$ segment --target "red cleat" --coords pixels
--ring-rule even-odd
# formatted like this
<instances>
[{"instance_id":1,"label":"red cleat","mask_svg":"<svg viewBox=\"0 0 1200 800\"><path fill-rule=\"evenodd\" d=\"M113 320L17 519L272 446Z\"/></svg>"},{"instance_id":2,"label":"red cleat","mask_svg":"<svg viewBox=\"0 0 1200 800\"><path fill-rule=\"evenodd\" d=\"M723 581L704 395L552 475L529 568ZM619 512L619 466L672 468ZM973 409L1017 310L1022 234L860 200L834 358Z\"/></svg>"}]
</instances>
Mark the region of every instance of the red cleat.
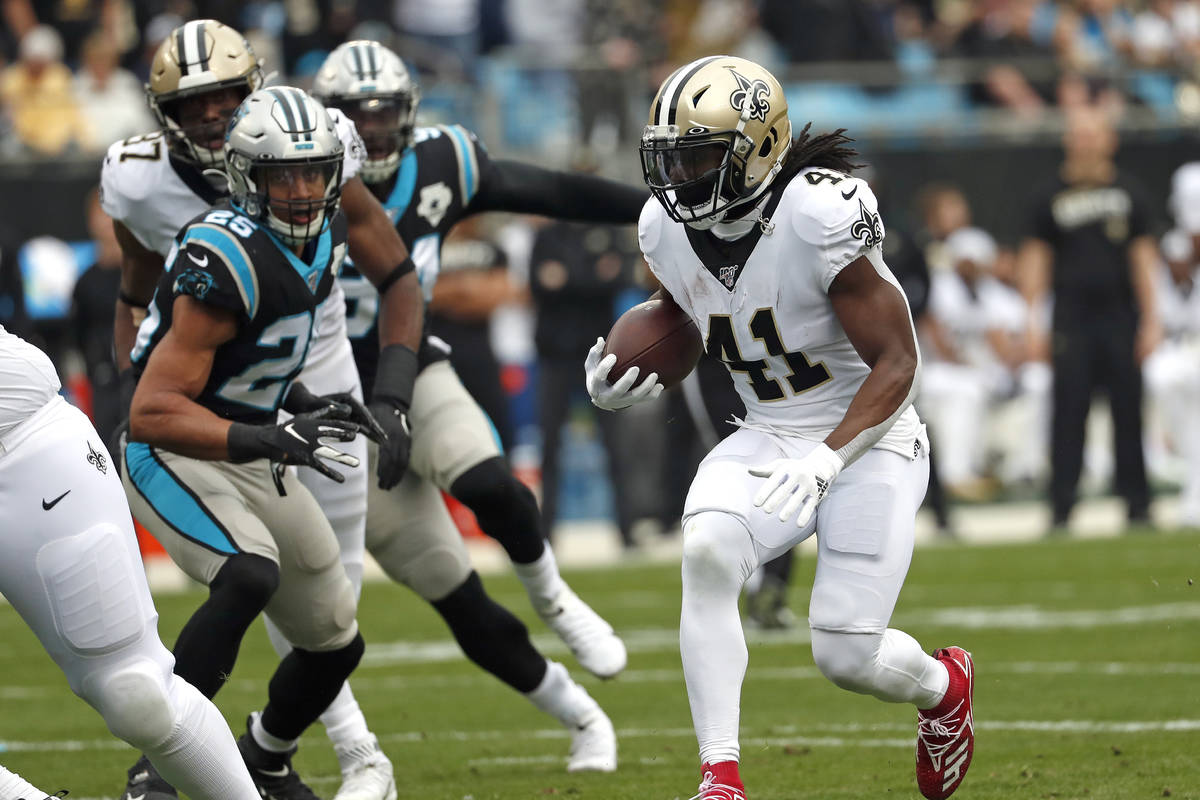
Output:
<instances>
[{"instance_id":1,"label":"red cleat","mask_svg":"<svg viewBox=\"0 0 1200 800\"><path fill-rule=\"evenodd\" d=\"M734 761L728 761L715 764L702 764L702 771L703 776L699 788L699 792L690 800L746 800L745 790L738 774L738 764Z\"/></svg>"},{"instance_id":2,"label":"red cleat","mask_svg":"<svg viewBox=\"0 0 1200 800\"><path fill-rule=\"evenodd\" d=\"M974 736L972 702L974 675L972 658L968 652L958 647L948 647L936 651L932 656L945 665L950 675L950 682L945 697L937 707L927 710L918 710L918 730L916 752L916 774L920 792L930 800L945 800L956 790L964 778L973 756Z\"/></svg>"}]
</instances>

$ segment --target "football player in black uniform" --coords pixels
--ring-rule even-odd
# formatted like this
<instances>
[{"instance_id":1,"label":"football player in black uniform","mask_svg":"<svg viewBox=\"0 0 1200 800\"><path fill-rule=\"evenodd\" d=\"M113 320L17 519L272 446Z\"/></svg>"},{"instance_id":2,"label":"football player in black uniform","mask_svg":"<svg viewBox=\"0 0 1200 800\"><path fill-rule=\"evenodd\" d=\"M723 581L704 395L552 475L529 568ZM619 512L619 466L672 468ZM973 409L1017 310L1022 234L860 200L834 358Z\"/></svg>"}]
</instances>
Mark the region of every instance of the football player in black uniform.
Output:
<instances>
[{"instance_id":1,"label":"football player in black uniform","mask_svg":"<svg viewBox=\"0 0 1200 800\"><path fill-rule=\"evenodd\" d=\"M552 551L541 532L539 511L532 493L514 477L481 410L467 393L448 362L445 345L427 335L419 352L419 371L409 416L414 436L409 471L394 492L371 491L368 502L367 547L386 572L435 605L470 658L573 728L554 696L569 697L573 687L562 668L536 653L521 622L486 595L437 490L447 491L474 512L483 531L503 544L539 615L566 642L583 667L601 677L614 677L626 664L626 648L608 624L574 594L560 576ZM495 210L619 224L635 224L647 197L643 191L591 176L556 172L515 162L492 160L472 133L459 126L414 127L419 91L398 56L374 41L353 41L338 47L327 59L314 81L313 94L355 121L368 153L359 174L387 211L411 253L427 300L437 279L441 241L453 225L465 216ZM373 342L376 294L347 267L340 279L347 298L347 323L364 388L378 381L377 370L388 364ZM590 746L575 739L568 769L614 769L615 746L596 749L595 757L579 758Z\"/></svg>"},{"instance_id":2,"label":"football player in black uniform","mask_svg":"<svg viewBox=\"0 0 1200 800\"><path fill-rule=\"evenodd\" d=\"M140 375L133 399L122 476L134 513L190 577L209 586L210 596L184 627L175 646L176 672L211 699L232 671L241 639L256 616L264 610L295 646L273 674L267 708L252 715L238 746L262 795L283 800L315 800L290 766L296 740L329 704L361 657L364 645L355 621L356 593L338 557L338 540L315 499L286 465L307 465L338 481L344 479L326 461L357 467L359 462L330 445L364 432L382 440L383 433L363 406L349 395L316 397L297 381L313 332L314 313L331 290L346 252L346 222L339 209L343 146L324 107L296 88L278 87L255 91L236 109L226 137L225 159L232 197L192 220L179 232L133 349L133 365ZM145 761L130 770L141 791L172 793ZM280 408L296 415L279 425Z\"/></svg>"}]
</instances>

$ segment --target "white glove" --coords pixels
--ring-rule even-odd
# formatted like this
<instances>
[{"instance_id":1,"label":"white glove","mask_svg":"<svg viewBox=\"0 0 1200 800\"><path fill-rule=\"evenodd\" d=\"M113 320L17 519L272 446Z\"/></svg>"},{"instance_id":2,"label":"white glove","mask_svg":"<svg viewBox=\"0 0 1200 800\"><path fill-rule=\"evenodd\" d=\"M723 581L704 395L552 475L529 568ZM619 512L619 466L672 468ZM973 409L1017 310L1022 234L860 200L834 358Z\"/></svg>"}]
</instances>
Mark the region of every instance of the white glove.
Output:
<instances>
[{"instance_id":1,"label":"white glove","mask_svg":"<svg viewBox=\"0 0 1200 800\"><path fill-rule=\"evenodd\" d=\"M777 459L766 464L748 467L749 473L754 476L768 478L753 500L754 506L763 508L766 513L773 513L782 504L779 520L785 522L799 510L796 520L797 527L804 527L811 519L818 505L826 494L829 486L838 475L844 466L841 458L825 444L821 443L807 455L798 459Z\"/></svg>"},{"instance_id":2,"label":"white glove","mask_svg":"<svg viewBox=\"0 0 1200 800\"><path fill-rule=\"evenodd\" d=\"M614 384L610 384L607 379L610 371L617 361L617 355L613 353L603 356L605 342L604 338L598 338L596 343L589 352L585 361L586 386L594 405L604 410L613 411L625 408L648 399L657 398L664 389L663 385L657 382L657 373L650 373L637 387L631 388L638 377L639 368L635 366L629 368Z\"/></svg>"}]
</instances>

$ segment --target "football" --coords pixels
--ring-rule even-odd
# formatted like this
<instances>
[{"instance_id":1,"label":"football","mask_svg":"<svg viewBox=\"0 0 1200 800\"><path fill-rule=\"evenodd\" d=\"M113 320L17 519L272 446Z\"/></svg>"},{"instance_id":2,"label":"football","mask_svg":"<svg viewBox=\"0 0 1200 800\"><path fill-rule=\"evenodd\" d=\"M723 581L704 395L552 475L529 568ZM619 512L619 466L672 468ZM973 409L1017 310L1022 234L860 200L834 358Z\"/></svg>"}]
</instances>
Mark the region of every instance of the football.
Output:
<instances>
[{"instance_id":1,"label":"football","mask_svg":"<svg viewBox=\"0 0 1200 800\"><path fill-rule=\"evenodd\" d=\"M654 298L629 309L614 324L606 340L604 354L615 353L618 359L607 377L610 383L617 381L632 366L639 367L639 376L635 385L651 372L658 373L658 381L668 388L677 385L690 373L699 360L703 346L701 334L692 319L670 298Z\"/></svg>"}]
</instances>

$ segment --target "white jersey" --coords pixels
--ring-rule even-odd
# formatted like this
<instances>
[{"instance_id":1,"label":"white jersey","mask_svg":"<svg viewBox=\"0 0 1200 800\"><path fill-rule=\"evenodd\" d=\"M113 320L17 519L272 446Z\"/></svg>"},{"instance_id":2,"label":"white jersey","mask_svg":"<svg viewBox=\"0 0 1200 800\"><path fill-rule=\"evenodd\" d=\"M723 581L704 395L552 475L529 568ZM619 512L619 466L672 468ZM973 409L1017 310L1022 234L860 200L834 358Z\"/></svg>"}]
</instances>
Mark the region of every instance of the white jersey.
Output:
<instances>
[{"instance_id":1,"label":"white jersey","mask_svg":"<svg viewBox=\"0 0 1200 800\"><path fill-rule=\"evenodd\" d=\"M965 363L979 368L992 368L999 365L998 357L987 338L988 331L1001 331L1011 334L1020 334L1028 322L1027 306L1018 291L991 277L980 277L972 290L956 271L940 270L931 277L929 312L945 329L958 349ZM933 358L933 348L926 348L922 351Z\"/></svg>"},{"instance_id":2,"label":"white jersey","mask_svg":"<svg viewBox=\"0 0 1200 800\"><path fill-rule=\"evenodd\" d=\"M61 386L57 373L49 357L35 346L10 333L0 326L0 438L28 419L57 396Z\"/></svg>"},{"instance_id":3,"label":"white jersey","mask_svg":"<svg viewBox=\"0 0 1200 800\"><path fill-rule=\"evenodd\" d=\"M883 229L874 195L864 181L828 170L809 168L801 171L763 207L771 233L763 233L760 227L733 242L719 243L711 236L671 221L655 199L646 203L639 222L640 245L655 276L701 330L707 351L725 361L746 409L745 426L821 441L839 424L870 370L854 349L833 310L827 291L842 268L865 254L888 282L900 287L882 260ZM911 457L923 426L910 405L876 445Z\"/></svg>"},{"instance_id":4,"label":"white jersey","mask_svg":"<svg viewBox=\"0 0 1200 800\"><path fill-rule=\"evenodd\" d=\"M166 258L174 243L174 237L181 227L224 196L194 170L180 170L169 157L168 148L160 131L115 143L109 148L102 166L100 196L103 209L112 219L123 224L142 245ZM343 185L357 175L365 155L365 149L352 121L336 109L327 109L345 149L342 178ZM345 299L336 281L333 291L318 311L314 327L314 338L345 332Z\"/></svg>"},{"instance_id":5,"label":"white jersey","mask_svg":"<svg viewBox=\"0 0 1200 800\"><path fill-rule=\"evenodd\" d=\"M1156 273L1156 297L1166 338L1170 341L1200 340L1200 268L1193 272L1191 289L1186 294L1172 278L1168 267L1161 265Z\"/></svg>"}]
</instances>

